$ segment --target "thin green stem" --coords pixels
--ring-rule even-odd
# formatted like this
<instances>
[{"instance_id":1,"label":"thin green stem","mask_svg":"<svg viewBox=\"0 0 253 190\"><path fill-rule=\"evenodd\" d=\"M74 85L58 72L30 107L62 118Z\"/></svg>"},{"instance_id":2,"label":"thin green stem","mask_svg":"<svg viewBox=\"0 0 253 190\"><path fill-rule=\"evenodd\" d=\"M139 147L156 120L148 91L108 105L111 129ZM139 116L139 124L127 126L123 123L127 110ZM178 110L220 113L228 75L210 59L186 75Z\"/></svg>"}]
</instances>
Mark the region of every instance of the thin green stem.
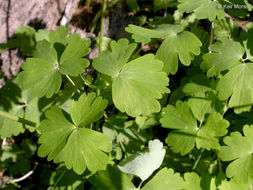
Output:
<instances>
[{"instance_id":1,"label":"thin green stem","mask_svg":"<svg viewBox=\"0 0 253 190\"><path fill-rule=\"evenodd\" d=\"M62 174L61 174L57 180L54 185L55 188L58 183L60 181L67 171L67 170L66 168Z\"/></svg>"},{"instance_id":2,"label":"thin green stem","mask_svg":"<svg viewBox=\"0 0 253 190\"><path fill-rule=\"evenodd\" d=\"M81 93L79 89L77 87L72 79L66 74L65 77L66 75L66 77L70 82L77 90L78 93L80 94Z\"/></svg>"},{"instance_id":3,"label":"thin green stem","mask_svg":"<svg viewBox=\"0 0 253 190\"><path fill-rule=\"evenodd\" d=\"M193 165L192 170L195 170L197 166L198 165L204 151L204 149L202 149L201 152L195 161Z\"/></svg>"},{"instance_id":4,"label":"thin green stem","mask_svg":"<svg viewBox=\"0 0 253 190\"><path fill-rule=\"evenodd\" d=\"M214 39L214 30L215 24L214 20L211 24L210 38L209 45L209 47L212 43L213 45ZM208 52L211 53L211 51Z\"/></svg>"},{"instance_id":5,"label":"thin green stem","mask_svg":"<svg viewBox=\"0 0 253 190\"><path fill-rule=\"evenodd\" d=\"M19 118L16 116L10 114L6 112L0 111L0 116L5 118L8 119L15 121L18 121Z\"/></svg>"},{"instance_id":6,"label":"thin green stem","mask_svg":"<svg viewBox=\"0 0 253 190\"><path fill-rule=\"evenodd\" d=\"M218 155L217 154L217 159L218 163L219 173L223 173L221 161Z\"/></svg>"},{"instance_id":7,"label":"thin green stem","mask_svg":"<svg viewBox=\"0 0 253 190\"><path fill-rule=\"evenodd\" d=\"M0 117L5 117L3 118L9 119L14 121L19 122L23 124L31 126L37 128L38 124L32 121L22 118L18 117L3 111L0 111Z\"/></svg>"},{"instance_id":8,"label":"thin green stem","mask_svg":"<svg viewBox=\"0 0 253 190\"><path fill-rule=\"evenodd\" d=\"M142 185L144 181L141 181L137 189L140 190Z\"/></svg>"},{"instance_id":9,"label":"thin green stem","mask_svg":"<svg viewBox=\"0 0 253 190\"><path fill-rule=\"evenodd\" d=\"M99 52L103 51L102 50L103 38L104 31L104 27L105 13L107 5L107 0L103 0L102 8L101 19L100 33L99 44Z\"/></svg>"}]
</instances>

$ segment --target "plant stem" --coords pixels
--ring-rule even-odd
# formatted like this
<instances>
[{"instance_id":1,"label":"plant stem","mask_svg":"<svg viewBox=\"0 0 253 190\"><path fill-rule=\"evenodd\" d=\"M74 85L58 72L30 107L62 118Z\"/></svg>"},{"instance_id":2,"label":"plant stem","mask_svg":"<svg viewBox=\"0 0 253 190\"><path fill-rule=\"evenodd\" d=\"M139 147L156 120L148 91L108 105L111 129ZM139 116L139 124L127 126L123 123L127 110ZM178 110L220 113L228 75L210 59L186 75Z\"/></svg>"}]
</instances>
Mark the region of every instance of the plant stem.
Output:
<instances>
[{"instance_id":1,"label":"plant stem","mask_svg":"<svg viewBox=\"0 0 253 190\"><path fill-rule=\"evenodd\" d=\"M228 18L232 20L241 28L246 32L248 32L247 28L244 27L239 21L229 14L227 13L225 13L225 16Z\"/></svg>"},{"instance_id":2,"label":"plant stem","mask_svg":"<svg viewBox=\"0 0 253 190\"><path fill-rule=\"evenodd\" d=\"M19 122L23 124L31 126L37 128L38 124L32 121L28 120L27 120L23 118L18 117L3 111L0 111L0 117L5 117L3 118L9 119L14 121Z\"/></svg>"},{"instance_id":3,"label":"plant stem","mask_svg":"<svg viewBox=\"0 0 253 190\"><path fill-rule=\"evenodd\" d=\"M81 93L79 89L77 87L72 79L66 74L65 77L66 75L66 77L70 82L77 90L78 93L80 94Z\"/></svg>"},{"instance_id":4,"label":"plant stem","mask_svg":"<svg viewBox=\"0 0 253 190\"><path fill-rule=\"evenodd\" d=\"M141 181L137 189L140 190L142 185L144 181Z\"/></svg>"},{"instance_id":5,"label":"plant stem","mask_svg":"<svg viewBox=\"0 0 253 190\"><path fill-rule=\"evenodd\" d=\"M105 13L107 4L107 0L103 0L102 7L101 20L100 31L99 46L99 52L103 51L102 50L102 46L103 42L102 44L103 39L104 29L104 25Z\"/></svg>"},{"instance_id":6,"label":"plant stem","mask_svg":"<svg viewBox=\"0 0 253 190\"><path fill-rule=\"evenodd\" d=\"M210 35L209 48L212 43L213 45L214 40L214 31L215 23L214 20L211 24L211 28ZM211 53L211 50L208 52Z\"/></svg>"},{"instance_id":7,"label":"plant stem","mask_svg":"<svg viewBox=\"0 0 253 190\"><path fill-rule=\"evenodd\" d=\"M217 156L218 164L219 172L222 173L223 173L222 168L221 161L218 155Z\"/></svg>"},{"instance_id":8,"label":"plant stem","mask_svg":"<svg viewBox=\"0 0 253 190\"><path fill-rule=\"evenodd\" d=\"M201 152L197 158L193 165L192 170L195 170L201 158L204 151L204 149L202 149Z\"/></svg>"}]
</instances>

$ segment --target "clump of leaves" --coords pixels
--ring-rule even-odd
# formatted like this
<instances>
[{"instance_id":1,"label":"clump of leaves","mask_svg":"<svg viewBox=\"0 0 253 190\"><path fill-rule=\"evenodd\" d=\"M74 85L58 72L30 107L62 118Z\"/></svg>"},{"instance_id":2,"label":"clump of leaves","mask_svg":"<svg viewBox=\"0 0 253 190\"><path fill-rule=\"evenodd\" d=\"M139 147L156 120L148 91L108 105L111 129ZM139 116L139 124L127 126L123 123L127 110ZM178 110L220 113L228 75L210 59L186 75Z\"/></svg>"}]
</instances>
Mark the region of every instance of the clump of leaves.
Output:
<instances>
[{"instance_id":1,"label":"clump of leaves","mask_svg":"<svg viewBox=\"0 0 253 190\"><path fill-rule=\"evenodd\" d=\"M232 17L249 18L248 10L252 8L246 0L236 4L231 1L199 0L159 1L155 0L153 9L157 15L164 11L164 17L175 18L164 24L149 20L143 21L142 26L130 25L124 29L130 34L128 39L124 38L115 41L110 38L108 45L102 47L98 57L92 60L85 58L90 52L90 39L84 39L76 34L69 34L69 28L61 27L54 31L41 30L37 31L30 27L20 27L16 32L16 38L0 45L1 49L18 47L26 59L22 66L22 70L16 78L7 82L0 90L0 138L6 143L6 138L17 139L17 145L21 137L21 146L9 145L0 151L1 157L0 170L10 176L8 183L18 187L16 176L23 175L39 165L43 187L50 189L83 189L102 190L193 190L238 190L251 190L253 186L252 160L253 134L252 118L253 90L253 62L252 23L244 26ZM130 10L137 14L141 12L141 2L130 0L126 2ZM238 25L235 32L228 27L225 31L220 29L223 22ZM225 6L249 5L242 11L227 10ZM85 72L88 67L94 67L94 73ZM36 149L38 157L47 157L44 162L35 155ZM149 48L148 53L143 50L144 45ZM104 43L102 34L100 45ZM234 19L227 21L225 17ZM219 25L215 25L216 20Z\"/></svg>"}]
</instances>

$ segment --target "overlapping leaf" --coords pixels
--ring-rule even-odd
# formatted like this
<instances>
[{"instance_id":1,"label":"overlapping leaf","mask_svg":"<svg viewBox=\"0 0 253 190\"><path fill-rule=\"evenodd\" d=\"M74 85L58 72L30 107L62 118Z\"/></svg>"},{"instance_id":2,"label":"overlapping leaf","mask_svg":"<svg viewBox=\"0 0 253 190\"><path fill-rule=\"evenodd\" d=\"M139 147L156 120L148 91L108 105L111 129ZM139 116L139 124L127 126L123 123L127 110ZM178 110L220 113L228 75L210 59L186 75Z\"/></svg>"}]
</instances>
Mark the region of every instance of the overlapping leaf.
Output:
<instances>
[{"instance_id":1,"label":"overlapping leaf","mask_svg":"<svg viewBox=\"0 0 253 190\"><path fill-rule=\"evenodd\" d=\"M160 121L163 127L169 128L172 129L176 129L176 131L169 133L168 138L167 136L166 142L171 148L174 152L179 152L183 155L184 155L191 151L193 148L195 144L195 138L197 134L198 130L197 122L193 116L191 111L188 105L187 104L180 101L176 102L176 107L169 105L165 108L163 108L162 113L162 118Z\"/></svg>"},{"instance_id":2,"label":"overlapping leaf","mask_svg":"<svg viewBox=\"0 0 253 190\"><path fill-rule=\"evenodd\" d=\"M174 169L162 168L147 184L146 183L142 189L143 190L181 190L183 187L184 180L181 178L179 173L176 173L172 170Z\"/></svg>"},{"instance_id":3,"label":"overlapping leaf","mask_svg":"<svg viewBox=\"0 0 253 190\"><path fill-rule=\"evenodd\" d=\"M156 58L164 62L163 71L167 73L175 74L177 70L178 66L178 59L185 65L190 65L191 61L194 57L194 55L200 55L200 47L202 44L200 40L192 33L187 31L182 31L184 26L180 25L171 25L167 24L165 25L161 25L156 29L148 29L133 25L129 25L126 29L127 32L132 33L132 37L138 42L148 43L152 38L158 38L165 39L159 48L156 54Z\"/></svg>"},{"instance_id":4,"label":"overlapping leaf","mask_svg":"<svg viewBox=\"0 0 253 190\"><path fill-rule=\"evenodd\" d=\"M111 152L111 137L87 128L83 128L83 125L94 122L103 116L103 110L105 109L107 102L100 97L96 97L94 93L86 95L82 95L77 102L72 101L70 114L71 120L68 114L56 106L50 108L50 110L46 112L46 118L48 119L42 121L40 128L42 134L39 140L40 145L38 152L39 156L43 157L48 156L48 160L53 160L56 162L64 162L68 169L73 168L74 171L79 174L83 173L87 167L90 171L94 172L101 169L105 169L108 161L108 157L105 152Z\"/></svg>"},{"instance_id":5,"label":"overlapping leaf","mask_svg":"<svg viewBox=\"0 0 253 190\"><path fill-rule=\"evenodd\" d=\"M183 13L185 12L188 13L194 12L195 13L197 18L200 19L208 19L211 21L215 20L216 18L220 19L225 18L225 12L221 5L219 5L218 1L206 0L179 0L178 10Z\"/></svg>"},{"instance_id":6,"label":"overlapping leaf","mask_svg":"<svg viewBox=\"0 0 253 190\"><path fill-rule=\"evenodd\" d=\"M223 119L222 119L221 115L215 112L211 113L201 128L197 127L197 122L192 113L189 106L185 103L179 101L176 103L176 107L169 105L162 110L162 118L160 121L163 127L172 129L176 129L169 133L168 137L166 138L166 142L171 148L174 152L179 153L179 152L183 155L187 154L193 149L196 141L197 148L204 148L208 150L213 149L219 149L220 147L217 137L224 136L227 132L226 128L229 126L229 122Z\"/></svg>"},{"instance_id":7,"label":"overlapping leaf","mask_svg":"<svg viewBox=\"0 0 253 190\"><path fill-rule=\"evenodd\" d=\"M129 115L134 117L140 115L149 115L152 113L160 111L160 103L156 100L162 98L162 94L170 92L167 87L169 80L165 73L161 71L163 66L162 62L156 59L153 54L148 54L127 63L128 60L134 50L135 46L134 44L128 44L128 40L122 39L117 42L112 42L111 45L112 52L108 51L102 52L99 58L95 59L93 63L93 67L100 72L107 75L111 76L113 80L112 85L112 95L113 101L115 105L121 112L125 112Z\"/></svg>"},{"instance_id":8,"label":"overlapping leaf","mask_svg":"<svg viewBox=\"0 0 253 190\"><path fill-rule=\"evenodd\" d=\"M223 161L232 161L228 166L226 170L226 173L227 177L232 178L232 177L244 183L246 183L250 180L252 181L253 177L253 173L252 169L253 165L253 155L252 157L253 151L252 149L253 145L253 126L251 125L252 126L245 125L243 128L243 132L244 136L242 136L242 134L238 132L234 132L229 135L231 136L226 136L224 139L225 146L221 146L220 156Z\"/></svg>"},{"instance_id":9,"label":"overlapping leaf","mask_svg":"<svg viewBox=\"0 0 253 190\"><path fill-rule=\"evenodd\" d=\"M200 185L201 181L199 176L198 175L198 174L191 172L193 173L185 173L184 176L184 180L185 180L183 185L183 189L186 190L202 190L201 186Z\"/></svg>"},{"instance_id":10,"label":"overlapping leaf","mask_svg":"<svg viewBox=\"0 0 253 190\"><path fill-rule=\"evenodd\" d=\"M237 42L230 40L225 40L222 42L217 42L214 44L210 46L210 49L211 53L206 54L203 56L203 60L204 60L201 66L206 72L207 70L207 76L210 77L219 75L221 71L229 70L235 66L241 63L241 61L245 52L244 48L241 46L239 42Z\"/></svg>"},{"instance_id":11,"label":"overlapping leaf","mask_svg":"<svg viewBox=\"0 0 253 190\"><path fill-rule=\"evenodd\" d=\"M68 29L61 27L56 31L49 32L49 41L45 40L40 41L36 46L36 50L33 54L34 58L28 58L22 66L23 71L20 73L19 77L21 78L20 83L23 89L32 88L32 93L36 96L41 97L45 95L47 97L51 97L55 93L59 91L61 84L61 74L67 74L72 76L76 76L84 72L86 68L89 64L88 60L83 58L84 56L88 54L90 50L89 48L90 40L85 39L81 39L79 35L72 35L67 38Z\"/></svg>"},{"instance_id":12,"label":"overlapping leaf","mask_svg":"<svg viewBox=\"0 0 253 190\"><path fill-rule=\"evenodd\" d=\"M224 100L228 99L230 97L228 105L231 108L235 108L235 112L247 111L251 108L250 107L253 103L253 63L249 63L245 64L240 64L236 66L228 72L225 76L221 78L219 82L218 81L217 89L219 93L218 95L219 99Z\"/></svg>"}]
</instances>

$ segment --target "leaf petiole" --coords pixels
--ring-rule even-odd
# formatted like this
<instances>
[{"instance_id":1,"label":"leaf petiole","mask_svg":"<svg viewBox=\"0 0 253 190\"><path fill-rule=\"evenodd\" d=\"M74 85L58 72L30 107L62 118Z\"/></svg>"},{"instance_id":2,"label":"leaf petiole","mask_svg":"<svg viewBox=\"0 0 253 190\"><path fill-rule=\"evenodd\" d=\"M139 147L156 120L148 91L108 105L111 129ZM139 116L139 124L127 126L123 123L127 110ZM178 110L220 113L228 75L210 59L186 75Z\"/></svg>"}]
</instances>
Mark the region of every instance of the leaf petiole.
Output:
<instances>
[{"instance_id":1,"label":"leaf petiole","mask_svg":"<svg viewBox=\"0 0 253 190\"><path fill-rule=\"evenodd\" d=\"M66 77L70 82L77 90L78 93L80 94L81 93L79 89L77 87L72 79L66 74L65 77L66 75Z\"/></svg>"},{"instance_id":2,"label":"leaf petiole","mask_svg":"<svg viewBox=\"0 0 253 190\"><path fill-rule=\"evenodd\" d=\"M38 124L32 121L22 118L18 117L3 111L0 111L0 117L5 117L3 118L9 119L14 121L19 122L23 124L31 126L37 128Z\"/></svg>"}]
</instances>

